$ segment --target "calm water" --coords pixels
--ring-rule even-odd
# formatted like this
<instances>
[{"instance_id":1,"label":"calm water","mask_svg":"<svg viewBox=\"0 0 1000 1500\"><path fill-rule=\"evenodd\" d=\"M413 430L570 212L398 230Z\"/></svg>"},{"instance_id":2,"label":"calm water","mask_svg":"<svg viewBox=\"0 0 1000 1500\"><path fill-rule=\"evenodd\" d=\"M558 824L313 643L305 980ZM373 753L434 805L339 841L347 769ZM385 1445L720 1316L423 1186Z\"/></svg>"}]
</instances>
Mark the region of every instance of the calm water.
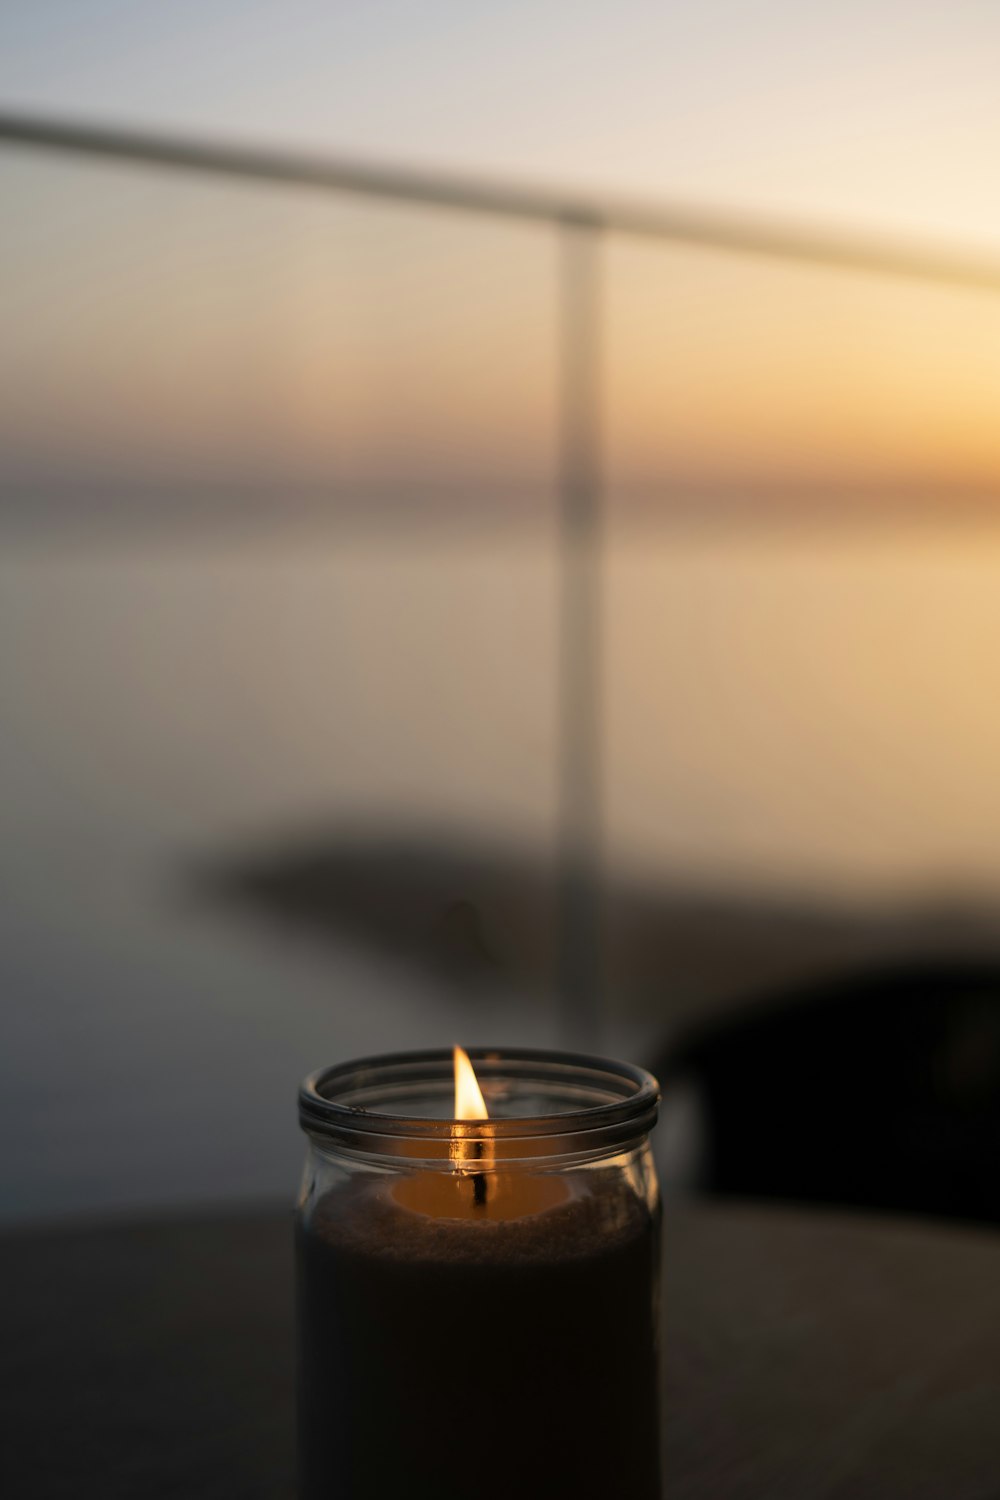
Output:
<instances>
[{"instance_id":1,"label":"calm water","mask_svg":"<svg viewBox=\"0 0 1000 1500\"><path fill-rule=\"evenodd\" d=\"M0 881L2 1206L7 1217L290 1191L298 1165L293 1093L298 1076L323 1060L380 1047L465 1040L552 1040L551 1019L516 1006L468 1015L457 998L365 954L288 947L187 900L181 875L197 859L318 825L400 825L549 839L554 815L554 560L538 540L372 541L292 531L282 534L54 543L7 539L0 550ZM839 902L943 891L990 899L1000 882L1000 710L993 682L1000 645L1000 527L684 530L624 534L612 541L607 570L607 774L610 847L621 865L672 872L709 886L804 891Z\"/></svg>"}]
</instances>

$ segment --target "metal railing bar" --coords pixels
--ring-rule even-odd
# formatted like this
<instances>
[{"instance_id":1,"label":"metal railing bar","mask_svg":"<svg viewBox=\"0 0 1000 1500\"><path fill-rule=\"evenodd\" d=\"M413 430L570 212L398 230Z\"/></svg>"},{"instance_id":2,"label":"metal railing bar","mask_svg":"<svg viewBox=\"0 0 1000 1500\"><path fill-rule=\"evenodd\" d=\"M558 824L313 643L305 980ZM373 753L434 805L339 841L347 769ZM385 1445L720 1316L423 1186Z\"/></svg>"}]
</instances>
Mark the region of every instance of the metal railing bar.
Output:
<instances>
[{"instance_id":1,"label":"metal railing bar","mask_svg":"<svg viewBox=\"0 0 1000 1500\"><path fill-rule=\"evenodd\" d=\"M462 176L206 140L0 111L0 143L79 154L122 162L298 187L341 192L520 220L607 230L630 236L874 274L955 284L972 289L1000 292L1000 259L953 248L845 234L839 231L673 205L644 205L511 184L483 183Z\"/></svg>"},{"instance_id":2,"label":"metal railing bar","mask_svg":"<svg viewBox=\"0 0 1000 1500\"><path fill-rule=\"evenodd\" d=\"M602 370L604 307L602 232L575 222L563 228L560 246L559 474L561 559L558 610L558 784L559 884L557 918L558 992L563 1033L585 1048L599 1051L604 1004L603 877L603 637Z\"/></svg>"}]
</instances>

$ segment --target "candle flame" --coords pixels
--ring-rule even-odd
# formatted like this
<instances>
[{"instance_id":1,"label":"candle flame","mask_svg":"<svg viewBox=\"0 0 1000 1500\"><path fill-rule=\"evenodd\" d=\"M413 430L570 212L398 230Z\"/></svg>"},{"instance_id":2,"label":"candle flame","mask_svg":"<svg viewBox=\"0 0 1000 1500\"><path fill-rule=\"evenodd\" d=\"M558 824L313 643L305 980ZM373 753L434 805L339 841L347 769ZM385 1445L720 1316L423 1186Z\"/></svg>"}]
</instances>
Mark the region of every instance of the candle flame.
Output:
<instances>
[{"instance_id":1,"label":"candle flame","mask_svg":"<svg viewBox=\"0 0 1000 1500\"><path fill-rule=\"evenodd\" d=\"M488 1111L473 1067L467 1054L461 1047L455 1046L453 1050L455 1094L455 1119L460 1120L488 1119Z\"/></svg>"}]
</instances>

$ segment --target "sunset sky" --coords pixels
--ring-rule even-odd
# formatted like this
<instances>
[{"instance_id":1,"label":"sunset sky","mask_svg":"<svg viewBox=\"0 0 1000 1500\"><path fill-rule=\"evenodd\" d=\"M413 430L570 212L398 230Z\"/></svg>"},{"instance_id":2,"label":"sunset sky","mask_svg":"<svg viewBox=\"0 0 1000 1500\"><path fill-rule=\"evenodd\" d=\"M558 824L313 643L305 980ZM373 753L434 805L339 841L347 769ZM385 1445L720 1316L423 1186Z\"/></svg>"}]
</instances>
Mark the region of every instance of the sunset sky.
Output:
<instances>
[{"instance_id":1,"label":"sunset sky","mask_svg":"<svg viewBox=\"0 0 1000 1500\"><path fill-rule=\"evenodd\" d=\"M881 1L806 8L779 3L479 5L186 2L155 8L81 0L7 4L0 14L0 101L6 106L565 185L1000 250L995 162L1000 130L1000 9ZM556 260L552 236L540 229L88 166L17 152L0 156L9 226L0 261L10 301L1 374L5 479L180 480L389 480L404 474L437 482L547 483L554 469ZM616 241L607 249L605 398L608 477L621 485L673 482L990 488L1000 480L994 430L1000 399L1000 297Z\"/></svg>"},{"instance_id":2,"label":"sunset sky","mask_svg":"<svg viewBox=\"0 0 1000 1500\"><path fill-rule=\"evenodd\" d=\"M370 4L331 4L324 0L179 0L163 6L138 6L125 0L8 0L0 11L0 97L5 103L216 132L353 153L761 210L801 213L1000 246L1000 203L994 190L1000 114L995 68L1000 54L1000 9L979 0L849 0L809 7L786 0L715 0L669 5L650 0L548 0L544 5L461 3L457 0L379 0Z\"/></svg>"}]
</instances>

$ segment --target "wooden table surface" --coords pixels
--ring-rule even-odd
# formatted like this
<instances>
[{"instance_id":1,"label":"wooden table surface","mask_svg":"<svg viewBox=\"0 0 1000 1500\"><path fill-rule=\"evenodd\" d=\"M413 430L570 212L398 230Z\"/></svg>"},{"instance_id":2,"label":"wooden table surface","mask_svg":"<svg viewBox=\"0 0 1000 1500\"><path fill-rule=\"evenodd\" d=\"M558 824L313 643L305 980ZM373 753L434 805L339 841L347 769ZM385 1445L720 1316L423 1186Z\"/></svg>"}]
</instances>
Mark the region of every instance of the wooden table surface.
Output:
<instances>
[{"instance_id":1,"label":"wooden table surface","mask_svg":"<svg viewBox=\"0 0 1000 1500\"><path fill-rule=\"evenodd\" d=\"M758 1208L692 1206L668 1211L665 1224L665 1495L677 1500L1000 1500L1000 1235ZM294 1494L292 1275L289 1214L259 1213L87 1229L11 1232L0 1239L3 1369L0 1492L20 1500L160 1500L291 1500Z\"/></svg>"}]
</instances>

